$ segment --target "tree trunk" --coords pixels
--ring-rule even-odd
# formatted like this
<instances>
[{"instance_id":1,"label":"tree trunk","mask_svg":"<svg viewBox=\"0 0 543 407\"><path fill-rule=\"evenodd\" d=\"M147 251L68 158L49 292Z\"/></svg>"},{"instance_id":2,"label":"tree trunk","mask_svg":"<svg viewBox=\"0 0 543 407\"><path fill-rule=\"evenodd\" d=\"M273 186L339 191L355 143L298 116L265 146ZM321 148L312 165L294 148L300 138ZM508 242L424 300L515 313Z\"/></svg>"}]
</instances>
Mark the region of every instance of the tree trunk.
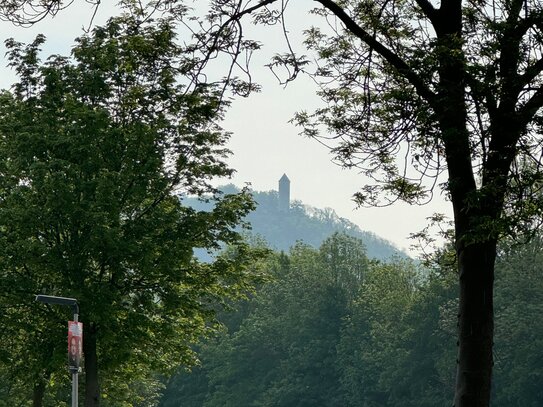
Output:
<instances>
[{"instance_id":1,"label":"tree trunk","mask_svg":"<svg viewBox=\"0 0 543 407\"><path fill-rule=\"evenodd\" d=\"M100 392L98 370L98 364L96 336L96 329L92 323L86 328L83 341L85 378L85 396L84 407L98 407L100 399Z\"/></svg>"},{"instance_id":2,"label":"tree trunk","mask_svg":"<svg viewBox=\"0 0 543 407\"><path fill-rule=\"evenodd\" d=\"M454 407L488 407L490 402L491 379L493 360L493 333L494 329L493 310L493 295L494 267L497 245L495 241L490 241L468 245L464 247L457 247L460 287L460 300L458 320L459 336L456 386Z\"/></svg>"},{"instance_id":3,"label":"tree trunk","mask_svg":"<svg viewBox=\"0 0 543 407\"><path fill-rule=\"evenodd\" d=\"M46 384L45 380L40 377L37 380L34 384L33 390L32 401L32 407L42 407L43 403L43 400L45 392Z\"/></svg>"}]
</instances>

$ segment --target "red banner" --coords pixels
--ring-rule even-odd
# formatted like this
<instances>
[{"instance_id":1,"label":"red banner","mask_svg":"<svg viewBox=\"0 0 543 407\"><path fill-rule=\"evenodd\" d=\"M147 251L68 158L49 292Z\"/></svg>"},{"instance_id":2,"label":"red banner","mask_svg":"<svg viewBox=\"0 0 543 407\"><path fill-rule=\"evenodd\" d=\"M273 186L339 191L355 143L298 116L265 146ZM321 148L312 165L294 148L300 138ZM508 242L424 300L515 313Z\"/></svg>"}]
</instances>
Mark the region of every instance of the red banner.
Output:
<instances>
[{"instance_id":1,"label":"red banner","mask_svg":"<svg viewBox=\"0 0 543 407\"><path fill-rule=\"evenodd\" d=\"M83 324L79 322L72 321L68 321L68 353L69 365L70 369L79 369L81 361L82 356L83 336Z\"/></svg>"}]
</instances>

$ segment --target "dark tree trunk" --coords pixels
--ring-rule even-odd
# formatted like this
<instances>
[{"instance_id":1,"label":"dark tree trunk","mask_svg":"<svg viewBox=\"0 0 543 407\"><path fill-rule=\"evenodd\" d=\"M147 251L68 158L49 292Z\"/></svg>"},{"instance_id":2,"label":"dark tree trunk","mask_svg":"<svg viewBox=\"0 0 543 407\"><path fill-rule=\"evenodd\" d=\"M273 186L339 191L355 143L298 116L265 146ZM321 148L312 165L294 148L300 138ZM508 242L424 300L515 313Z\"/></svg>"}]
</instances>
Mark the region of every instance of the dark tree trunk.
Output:
<instances>
[{"instance_id":1,"label":"dark tree trunk","mask_svg":"<svg viewBox=\"0 0 543 407\"><path fill-rule=\"evenodd\" d=\"M493 319L493 283L497 241L480 228L480 220L486 218L496 220L501 211L502 195L493 205L491 196L486 199L477 188L473 171L472 152L467 125L467 112L465 102L465 60L462 48L462 10L460 1L448 0L441 3L439 24L436 28L439 44L445 52L440 55L439 73L440 77L437 110L444 144L449 176L448 184L454 211L455 233L459 275L458 354L456 385L454 403L454 407L489 407L492 371Z\"/></svg>"},{"instance_id":2,"label":"dark tree trunk","mask_svg":"<svg viewBox=\"0 0 543 407\"><path fill-rule=\"evenodd\" d=\"M100 400L100 391L98 371L97 343L96 336L96 330L92 323L86 328L83 341L84 357L85 379L85 396L84 407L98 407Z\"/></svg>"},{"instance_id":3,"label":"dark tree trunk","mask_svg":"<svg viewBox=\"0 0 543 407\"><path fill-rule=\"evenodd\" d=\"M455 399L454 403L455 407L478 407L489 406L490 402L491 378L492 374L493 354L492 350L494 325L493 316L493 296L494 266L496 254L496 242L485 242L467 246L458 250L459 277L460 287L460 302L458 319L459 337L458 360Z\"/></svg>"},{"instance_id":4,"label":"dark tree trunk","mask_svg":"<svg viewBox=\"0 0 543 407\"><path fill-rule=\"evenodd\" d=\"M40 377L37 380L34 384L33 390L32 401L32 407L42 407L43 404L43 400L45 392L46 385L46 381Z\"/></svg>"}]
</instances>

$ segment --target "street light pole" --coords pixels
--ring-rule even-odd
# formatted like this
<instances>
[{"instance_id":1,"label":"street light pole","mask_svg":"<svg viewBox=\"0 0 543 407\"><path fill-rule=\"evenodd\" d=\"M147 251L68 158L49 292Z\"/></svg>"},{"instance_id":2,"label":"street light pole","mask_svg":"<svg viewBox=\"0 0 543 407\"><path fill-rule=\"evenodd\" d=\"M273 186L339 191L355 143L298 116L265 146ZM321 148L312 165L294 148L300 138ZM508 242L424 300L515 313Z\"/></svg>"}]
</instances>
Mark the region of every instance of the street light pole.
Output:
<instances>
[{"instance_id":1,"label":"street light pole","mask_svg":"<svg viewBox=\"0 0 543 407\"><path fill-rule=\"evenodd\" d=\"M36 295L35 300L43 303L61 305L68 306L72 307L73 313L73 321L78 324L79 307L76 299L72 298L51 296L43 295ZM78 407L78 367L69 367L72 374L72 390L71 407Z\"/></svg>"},{"instance_id":2,"label":"street light pole","mask_svg":"<svg viewBox=\"0 0 543 407\"><path fill-rule=\"evenodd\" d=\"M78 368L71 367L70 369L72 374L72 407L78 407ZM73 321L77 323L78 321L78 308L76 304L77 309L74 308L74 312Z\"/></svg>"}]
</instances>

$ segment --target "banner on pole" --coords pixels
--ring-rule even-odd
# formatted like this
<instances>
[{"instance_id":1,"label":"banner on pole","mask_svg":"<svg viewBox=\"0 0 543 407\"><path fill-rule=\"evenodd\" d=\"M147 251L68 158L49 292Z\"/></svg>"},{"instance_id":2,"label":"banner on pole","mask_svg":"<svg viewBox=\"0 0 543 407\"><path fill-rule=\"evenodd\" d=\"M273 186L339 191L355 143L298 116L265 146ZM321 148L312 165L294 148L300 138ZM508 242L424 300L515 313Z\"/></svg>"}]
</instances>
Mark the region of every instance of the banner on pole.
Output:
<instances>
[{"instance_id":1,"label":"banner on pole","mask_svg":"<svg viewBox=\"0 0 543 407\"><path fill-rule=\"evenodd\" d=\"M82 356L83 332L83 324L79 322L73 321L68 321L68 352L69 368L71 369L78 370L80 366Z\"/></svg>"}]
</instances>

